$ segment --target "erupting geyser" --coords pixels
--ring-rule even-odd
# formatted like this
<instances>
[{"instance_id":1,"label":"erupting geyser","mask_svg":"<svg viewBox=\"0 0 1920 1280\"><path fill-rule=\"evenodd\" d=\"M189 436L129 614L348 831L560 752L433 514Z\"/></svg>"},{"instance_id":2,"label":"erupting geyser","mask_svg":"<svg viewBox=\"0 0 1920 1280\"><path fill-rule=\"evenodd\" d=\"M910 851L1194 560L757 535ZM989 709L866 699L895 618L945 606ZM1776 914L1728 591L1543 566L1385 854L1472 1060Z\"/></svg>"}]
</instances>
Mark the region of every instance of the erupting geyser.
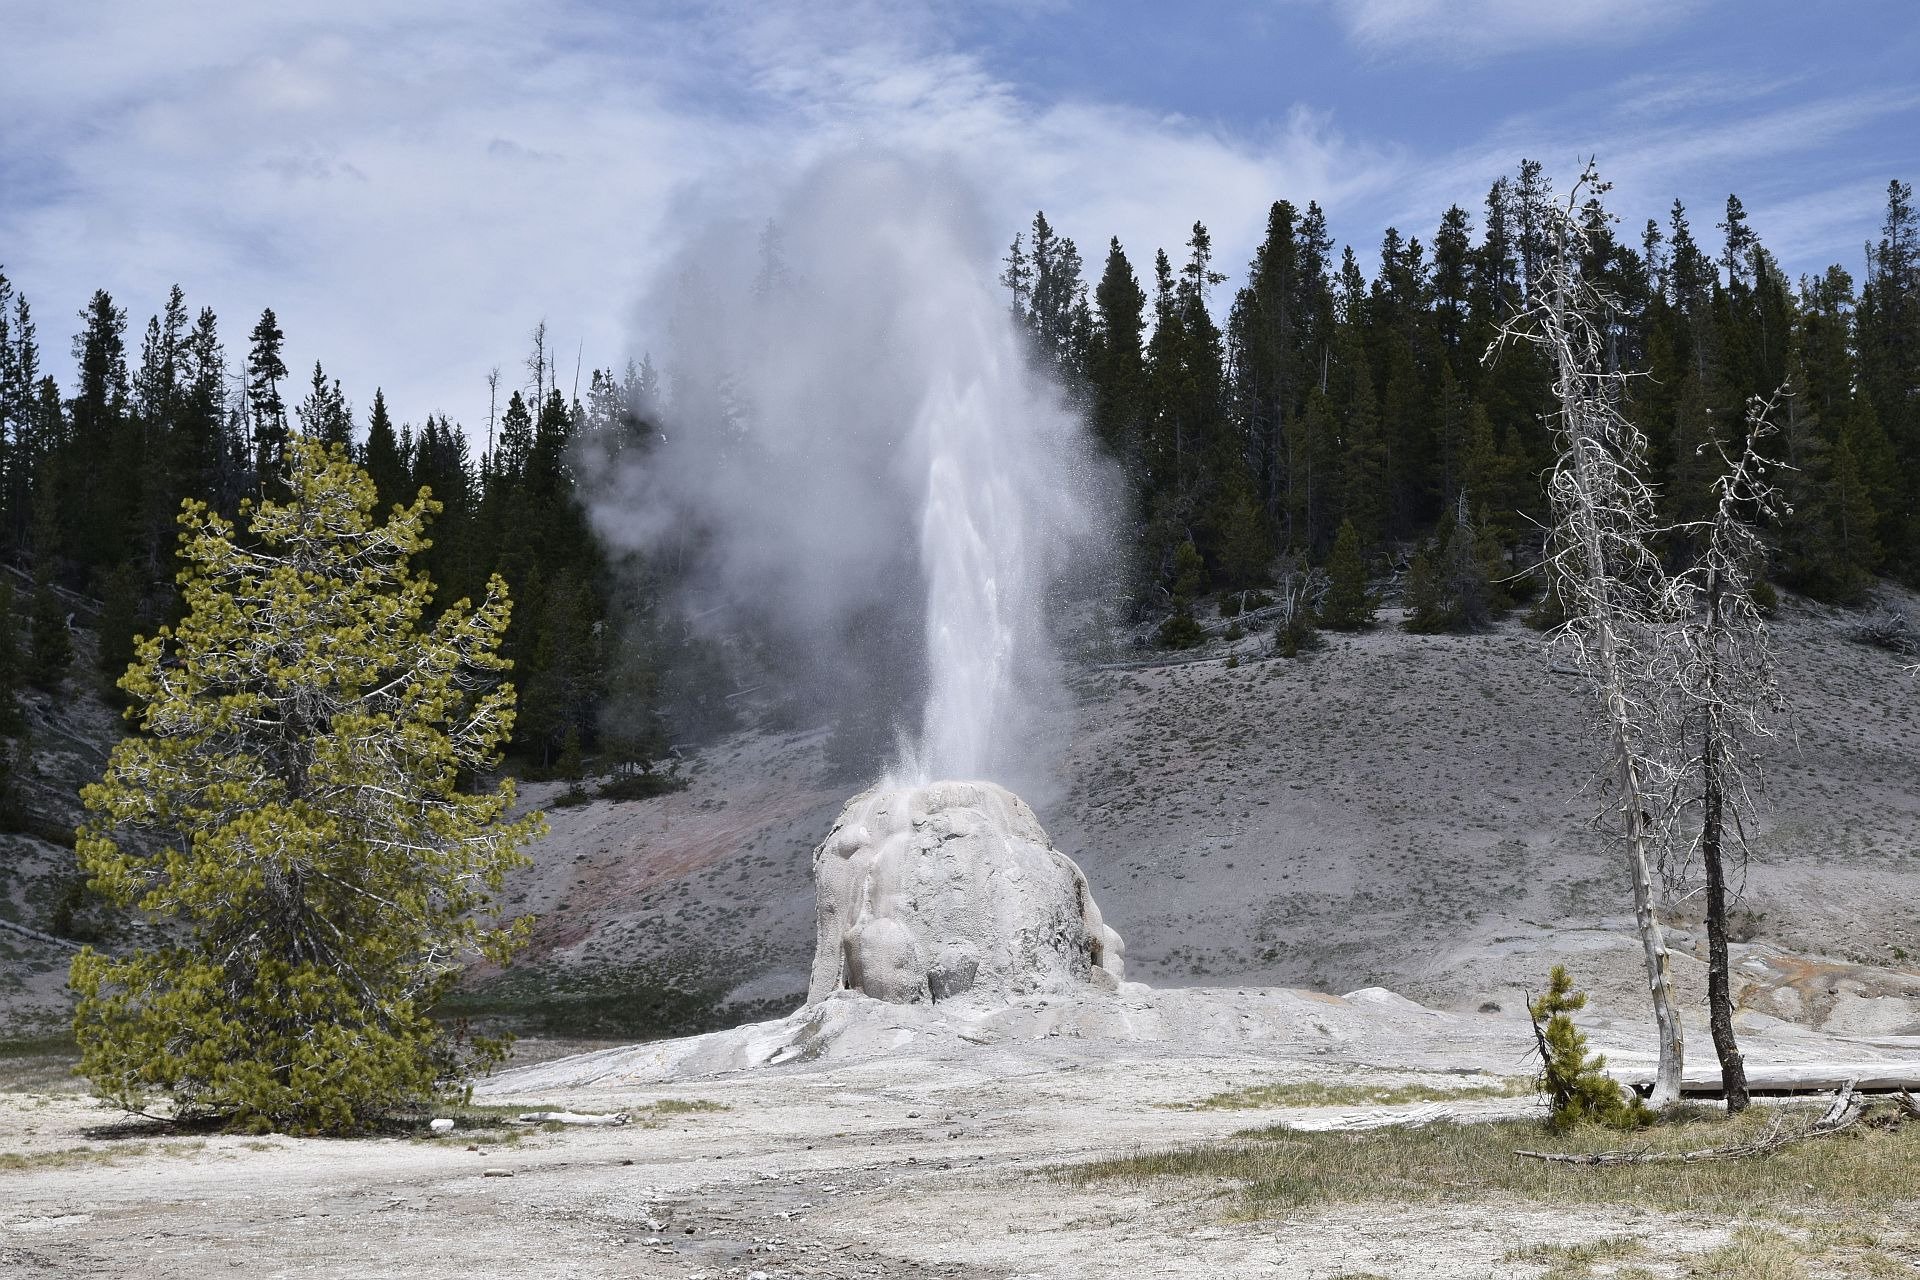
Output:
<instances>
[{"instance_id":1,"label":"erupting geyser","mask_svg":"<svg viewBox=\"0 0 1920 1280\"><path fill-rule=\"evenodd\" d=\"M1107 477L1080 419L1036 361L997 278L996 244L967 189L939 164L864 151L816 164L775 209L769 226L716 226L685 253L659 299L672 342L660 441L622 461L596 516L614 541L699 547L692 616L753 619L814 668L803 684L840 702L839 723L890 722L899 745L884 782L853 800L815 857L821 927L810 1000L850 988L892 1003L1007 998L1119 981L1120 939L1104 926L1079 868L1050 845L1031 809L1004 787L1044 777L1039 730L1064 704L1048 629L1049 596L1064 574L1100 560Z\"/></svg>"}]
</instances>

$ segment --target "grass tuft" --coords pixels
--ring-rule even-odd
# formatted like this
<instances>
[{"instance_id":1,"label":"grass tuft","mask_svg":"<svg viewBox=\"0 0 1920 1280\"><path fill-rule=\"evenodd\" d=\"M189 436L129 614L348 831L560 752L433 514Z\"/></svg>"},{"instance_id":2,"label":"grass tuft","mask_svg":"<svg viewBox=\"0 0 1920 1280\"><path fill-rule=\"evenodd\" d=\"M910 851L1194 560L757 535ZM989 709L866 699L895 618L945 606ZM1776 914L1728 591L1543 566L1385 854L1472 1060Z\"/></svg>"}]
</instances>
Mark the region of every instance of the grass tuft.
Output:
<instances>
[{"instance_id":1,"label":"grass tuft","mask_svg":"<svg viewBox=\"0 0 1920 1280\"><path fill-rule=\"evenodd\" d=\"M1512 1077L1496 1084L1453 1087L1418 1084L1375 1086L1325 1083L1320 1081L1270 1083L1217 1093L1190 1103L1162 1104L1174 1110L1228 1110L1291 1107L1317 1107L1373 1105L1390 1106L1416 1102L1443 1102L1468 1099L1526 1096L1536 1091L1532 1080Z\"/></svg>"},{"instance_id":2,"label":"grass tuft","mask_svg":"<svg viewBox=\"0 0 1920 1280\"><path fill-rule=\"evenodd\" d=\"M1730 1217L1773 1209L1789 1211L1813 1202L1843 1215L1914 1203L1913 1169L1920 1166L1920 1127L1858 1129L1746 1159L1662 1165L1655 1176L1637 1166L1591 1167L1539 1162L1514 1155L1516 1148L1584 1152L1617 1149L1623 1140L1617 1131L1587 1126L1559 1135L1544 1134L1538 1123L1508 1122L1326 1133L1300 1132L1281 1125L1247 1132L1225 1141L1053 1168L1050 1175L1079 1184L1111 1182L1142 1186L1168 1182L1210 1182L1237 1199L1236 1218L1283 1217L1316 1204L1371 1202L1402 1204L1463 1203L1508 1197L1545 1204L1607 1204ZM1777 1110L1766 1106L1736 1117L1692 1118L1642 1131L1631 1140L1653 1150L1684 1151L1753 1139Z\"/></svg>"},{"instance_id":3,"label":"grass tuft","mask_svg":"<svg viewBox=\"0 0 1920 1280\"><path fill-rule=\"evenodd\" d=\"M1613 1236L1566 1244L1552 1243L1535 1245L1508 1252L1502 1260L1534 1263L1548 1267L1539 1280L1582 1280L1593 1275L1594 1265L1603 1262L1613 1262L1644 1255L1647 1245L1635 1236Z\"/></svg>"},{"instance_id":4,"label":"grass tuft","mask_svg":"<svg viewBox=\"0 0 1920 1280\"><path fill-rule=\"evenodd\" d=\"M1805 1261L1808 1254L1793 1238L1777 1230L1744 1226L1736 1228L1729 1242L1697 1258L1685 1273L1700 1280L1801 1280L1806 1274Z\"/></svg>"}]
</instances>

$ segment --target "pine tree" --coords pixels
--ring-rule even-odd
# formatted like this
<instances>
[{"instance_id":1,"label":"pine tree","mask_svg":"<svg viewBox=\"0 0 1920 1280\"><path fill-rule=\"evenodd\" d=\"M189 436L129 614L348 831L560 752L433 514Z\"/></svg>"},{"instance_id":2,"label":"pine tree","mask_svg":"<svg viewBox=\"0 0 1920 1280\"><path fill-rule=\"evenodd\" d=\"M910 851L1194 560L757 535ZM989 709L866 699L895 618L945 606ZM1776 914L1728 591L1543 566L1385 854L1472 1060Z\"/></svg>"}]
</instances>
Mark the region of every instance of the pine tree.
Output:
<instances>
[{"instance_id":1,"label":"pine tree","mask_svg":"<svg viewBox=\"0 0 1920 1280\"><path fill-rule=\"evenodd\" d=\"M1484 521L1477 523L1467 518L1464 495L1459 503L1459 512L1447 546L1445 584L1454 630L1481 631L1506 614L1511 604L1502 584L1505 567L1497 540L1484 528Z\"/></svg>"},{"instance_id":2,"label":"pine tree","mask_svg":"<svg viewBox=\"0 0 1920 1280\"><path fill-rule=\"evenodd\" d=\"M1269 582L1273 550L1265 513L1252 495L1250 478L1243 472L1231 470L1223 481L1224 495L1219 499L1218 536L1219 582L1224 589L1238 591L1265 585Z\"/></svg>"},{"instance_id":3,"label":"pine tree","mask_svg":"<svg viewBox=\"0 0 1920 1280\"><path fill-rule=\"evenodd\" d=\"M1911 185L1897 180L1889 183L1887 209L1880 239L1872 248L1856 316L1860 390L1880 429L1891 442L1903 483L1896 498L1883 508L1888 518L1882 536L1912 579L1920 568L1920 398L1913 389L1920 386L1920 213L1916 213Z\"/></svg>"},{"instance_id":4,"label":"pine tree","mask_svg":"<svg viewBox=\"0 0 1920 1280\"><path fill-rule=\"evenodd\" d=\"M1094 319L1088 358L1089 415L1095 434L1108 454L1136 472L1142 447L1140 418L1146 373L1143 349L1145 295L1117 238L1111 240L1105 267L1095 293Z\"/></svg>"},{"instance_id":5,"label":"pine tree","mask_svg":"<svg viewBox=\"0 0 1920 1280\"><path fill-rule=\"evenodd\" d=\"M1564 966L1556 965L1551 969L1549 990L1528 1005L1542 1062L1539 1086L1550 1104L1549 1128L1560 1132L1588 1122L1618 1129L1638 1128L1652 1122L1653 1115L1637 1097L1631 1097L1605 1072L1606 1058L1588 1053L1586 1037L1574 1025L1571 1015L1586 1005L1586 994L1575 991Z\"/></svg>"},{"instance_id":6,"label":"pine tree","mask_svg":"<svg viewBox=\"0 0 1920 1280\"><path fill-rule=\"evenodd\" d=\"M1457 617L1447 588L1444 557L1445 549L1424 541L1415 552L1410 564L1403 589L1404 629L1417 634L1437 634L1453 629Z\"/></svg>"},{"instance_id":7,"label":"pine tree","mask_svg":"<svg viewBox=\"0 0 1920 1280\"><path fill-rule=\"evenodd\" d=\"M1031 227L1031 248L1023 251L1019 235L1011 248L1003 281L1014 294L1015 318L1026 332L1036 358L1071 391L1079 391L1085 372L1093 323L1082 278L1082 261L1073 240L1057 234L1042 212L1037 212Z\"/></svg>"},{"instance_id":8,"label":"pine tree","mask_svg":"<svg viewBox=\"0 0 1920 1280\"><path fill-rule=\"evenodd\" d=\"M402 450L381 389L377 388L369 415L367 436L363 455L365 468L374 484L383 508L410 502L417 491L413 486L409 474L411 461Z\"/></svg>"},{"instance_id":9,"label":"pine tree","mask_svg":"<svg viewBox=\"0 0 1920 1280\"><path fill-rule=\"evenodd\" d=\"M138 502L128 498L138 492L140 459L129 455L129 386L125 347L126 314L104 290L97 290L81 315L85 327L72 341L78 384L68 407L69 430L55 457L54 491L57 495L58 547L86 570L115 562L124 555L126 535L137 514Z\"/></svg>"},{"instance_id":10,"label":"pine tree","mask_svg":"<svg viewBox=\"0 0 1920 1280\"><path fill-rule=\"evenodd\" d=\"M134 660L136 634L141 628L141 576L133 563L123 563L106 576L102 608L96 627L98 637L97 668L113 686Z\"/></svg>"},{"instance_id":11,"label":"pine tree","mask_svg":"<svg viewBox=\"0 0 1920 1280\"><path fill-rule=\"evenodd\" d=\"M1349 519L1341 523L1326 565L1328 588L1321 609L1321 623L1328 629L1345 631L1360 630L1373 626L1376 620L1376 601L1370 591L1367 570L1357 530Z\"/></svg>"},{"instance_id":12,"label":"pine tree","mask_svg":"<svg viewBox=\"0 0 1920 1280\"><path fill-rule=\"evenodd\" d=\"M137 496L137 526L129 549L156 577L171 543L171 516L184 492L174 435L182 430L187 403L188 345L192 330L182 288L174 284L161 316L150 318L139 369L133 383L134 424L137 429Z\"/></svg>"},{"instance_id":13,"label":"pine tree","mask_svg":"<svg viewBox=\"0 0 1920 1280\"><path fill-rule=\"evenodd\" d=\"M168 441L171 504L190 496L206 500L223 512L231 511L238 501L243 479L232 466L232 450L227 439L226 366L215 314L210 308L202 308L182 346L179 403Z\"/></svg>"},{"instance_id":14,"label":"pine tree","mask_svg":"<svg viewBox=\"0 0 1920 1280\"><path fill-rule=\"evenodd\" d=\"M36 687L49 692L57 691L63 683L73 660L73 649L68 624L69 610L56 593L50 580L37 577L30 605L31 636L28 669L29 679Z\"/></svg>"},{"instance_id":15,"label":"pine tree","mask_svg":"<svg viewBox=\"0 0 1920 1280\"><path fill-rule=\"evenodd\" d=\"M257 476L271 485L285 474L285 457L289 433L285 405L278 384L289 373L283 358L284 335L271 308L266 308L250 333L250 346L246 372L246 397L252 424L253 463Z\"/></svg>"},{"instance_id":16,"label":"pine tree","mask_svg":"<svg viewBox=\"0 0 1920 1280\"><path fill-rule=\"evenodd\" d=\"M1342 487L1342 512L1355 526L1364 544L1377 545L1386 541L1387 504L1386 497L1388 462L1371 375L1362 361L1357 361L1350 404L1346 413L1342 437L1344 446L1340 460Z\"/></svg>"},{"instance_id":17,"label":"pine tree","mask_svg":"<svg viewBox=\"0 0 1920 1280\"><path fill-rule=\"evenodd\" d=\"M1205 635L1194 616L1193 605L1205 587L1205 565L1199 552L1191 542L1183 541L1175 549L1172 588L1173 613L1160 627L1157 639L1164 648L1183 649L1195 647L1203 641Z\"/></svg>"},{"instance_id":18,"label":"pine tree","mask_svg":"<svg viewBox=\"0 0 1920 1280\"><path fill-rule=\"evenodd\" d=\"M1235 297L1228 328L1234 411L1239 420L1238 430L1255 460L1256 486L1265 514L1270 521L1287 521L1294 509L1287 494L1296 467L1288 446L1298 438L1289 428L1304 403L1303 353L1300 347L1301 327L1295 309L1301 293L1298 282L1300 247L1297 234L1298 211L1287 201L1276 201L1269 209L1266 235L1248 268L1248 282Z\"/></svg>"},{"instance_id":19,"label":"pine tree","mask_svg":"<svg viewBox=\"0 0 1920 1280\"><path fill-rule=\"evenodd\" d=\"M295 410L296 418L304 434L325 444L347 446L352 443L353 427L352 410L346 401L338 379L328 382L320 362L316 359L308 395Z\"/></svg>"},{"instance_id":20,"label":"pine tree","mask_svg":"<svg viewBox=\"0 0 1920 1280\"><path fill-rule=\"evenodd\" d=\"M491 767L513 722L513 688L489 683L505 665L497 654L510 606L497 578L477 609L459 603L422 631L431 585L407 566L422 545L431 503L417 502L376 523L374 486L339 450L300 438L288 442L287 500L247 508L245 549L234 525L190 500L181 513L185 617L144 641L122 683L142 732L115 745L103 781L88 787L77 855L94 888L115 903L173 922L162 944L109 956L87 948L72 964L81 1070L112 1103L139 1112L156 1093L170 1098L175 1117L209 1116L249 1128L345 1131L420 1105L469 1066L428 1015L465 954L504 962L526 931L495 923L503 875L526 860L516 849L543 829L538 814L512 820L513 784L469 794L461 781Z\"/></svg>"},{"instance_id":21,"label":"pine tree","mask_svg":"<svg viewBox=\"0 0 1920 1280\"><path fill-rule=\"evenodd\" d=\"M21 653L17 595L10 580L0 574L0 737L13 738L23 733L26 727L18 699L23 677L23 657Z\"/></svg>"}]
</instances>

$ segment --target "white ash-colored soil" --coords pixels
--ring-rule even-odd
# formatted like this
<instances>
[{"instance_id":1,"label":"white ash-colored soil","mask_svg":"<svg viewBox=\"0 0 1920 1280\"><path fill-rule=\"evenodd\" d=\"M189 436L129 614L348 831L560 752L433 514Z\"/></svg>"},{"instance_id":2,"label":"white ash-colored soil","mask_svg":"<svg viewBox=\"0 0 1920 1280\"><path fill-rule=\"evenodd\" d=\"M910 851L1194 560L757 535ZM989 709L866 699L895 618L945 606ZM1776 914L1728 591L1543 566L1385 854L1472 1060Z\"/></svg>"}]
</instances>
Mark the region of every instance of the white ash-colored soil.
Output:
<instances>
[{"instance_id":1,"label":"white ash-colored soil","mask_svg":"<svg viewBox=\"0 0 1920 1280\"><path fill-rule=\"evenodd\" d=\"M458 1130L444 1138L323 1140L103 1136L114 1115L77 1093L0 1094L0 1153L20 1156L24 1170L0 1162L0 1269L23 1280L111 1277L198 1280L210 1275L349 1277L649 1277L726 1280L1018 1280L1157 1277L1539 1277L1545 1266L1509 1258L1527 1244L1632 1236L1647 1243L1652 1275L1678 1277L1735 1224L1628 1208L1552 1206L1500 1199L1459 1204L1317 1206L1280 1219L1235 1221L1232 1200L1177 1183L1149 1189L1063 1183L1045 1171L1082 1160L1216 1139L1256 1124L1325 1125L1339 1108L1190 1109L1200 1097L1277 1080L1450 1089L1487 1083L1487 1076L1364 1064L1335 1052L1298 1058L1172 1045L1105 1046L1064 1037L740 1074L673 1086L531 1087L539 1066L488 1085L488 1101L602 1112L631 1107L633 1125L534 1133L507 1144ZM1526 1097L1462 1100L1462 1113L1528 1115L1538 1105ZM720 1103L724 1111L648 1115L663 1098ZM1491 1037L1463 1056L1504 1066L1504 1052ZM65 1164L51 1154L86 1147L92 1153Z\"/></svg>"}]
</instances>

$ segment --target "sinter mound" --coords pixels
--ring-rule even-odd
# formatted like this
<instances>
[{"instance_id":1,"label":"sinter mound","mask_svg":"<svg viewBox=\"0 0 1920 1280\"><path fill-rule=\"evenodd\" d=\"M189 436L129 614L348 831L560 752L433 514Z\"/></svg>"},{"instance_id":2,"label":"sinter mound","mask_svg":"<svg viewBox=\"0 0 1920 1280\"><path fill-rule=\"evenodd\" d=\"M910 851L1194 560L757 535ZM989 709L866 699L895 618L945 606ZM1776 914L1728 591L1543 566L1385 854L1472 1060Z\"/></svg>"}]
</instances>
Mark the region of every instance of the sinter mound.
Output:
<instances>
[{"instance_id":1,"label":"sinter mound","mask_svg":"<svg viewBox=\"0 0 1920 1280\"><path fill-rule=\"evenodd\" d=\"M819 926L807 1003L815 1004L844 988L893 1004L924 1004L965 998L970 1006L1003 1005L1038 994L1071 994L1091 986L1116 992L1124 975L1122 940L1103 920L1079 866L1052 845L1031 809L1014 794L992 783L947 781L915 786L884 783L852 799L813 856Z\"/></svg>"}]
</instances>

